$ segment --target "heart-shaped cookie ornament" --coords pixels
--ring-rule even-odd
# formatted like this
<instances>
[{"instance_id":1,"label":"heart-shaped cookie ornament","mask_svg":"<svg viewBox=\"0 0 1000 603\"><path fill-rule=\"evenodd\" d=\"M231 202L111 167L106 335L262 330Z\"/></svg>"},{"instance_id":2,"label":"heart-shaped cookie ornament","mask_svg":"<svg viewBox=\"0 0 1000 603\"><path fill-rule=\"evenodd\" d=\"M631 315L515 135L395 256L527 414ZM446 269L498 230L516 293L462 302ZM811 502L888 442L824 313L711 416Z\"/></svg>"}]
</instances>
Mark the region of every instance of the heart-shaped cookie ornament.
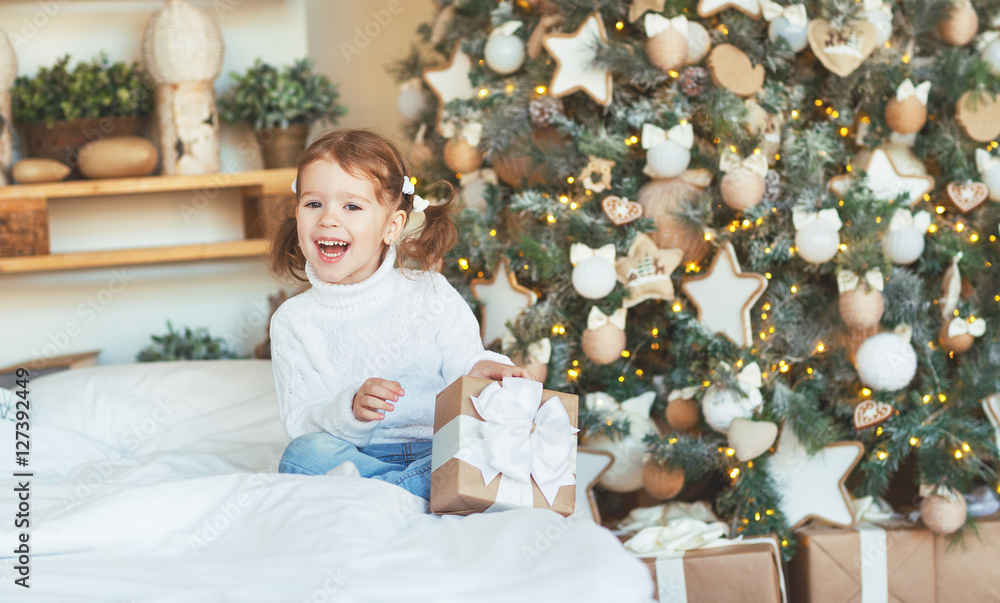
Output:
<instances>
[{"instance_id":1,"label":"heart-shaped cookie ornament","mask_svg":"<svg viewBox=\"0 0 1000 603\"><path fill-rule=\"evenodd\" d=\"M742 463L753 459L768 451L777 438L778 428L775 423L764 421L753 421L741 418L734 418L729 426L728 437L729 446L735 451L736 458Z\"/></svg>"},{"instance_id":2,"label":"heart-shaped cookie ornament","mask_svg":"<svg viewBox=\"0 0 1000 603\"><path fill-rule=\"evenodd\" d=\"M601 206L605 214L612 223L619 226L632 222L642 216L643 212L643 207L639 203L627 200L617 196L609 195L602 199Z\"/></svg>"},{"instance_id":3,"label":"heart-shaped cookie ornament","mask_svg":"<svg viewBox=\"0 0 1000 603\"><path fill-rule=\"evenodd\" d=\"M747 55L739 48L730 44L722 44L713 48L707 60L715 83L742 97L754 96L763 86L765 77L765 70L763 65L753 65Z\"/></svg>"},{"instance_id":4,"label":"heart-shaped cookie ornament","mask_svg":"<svg viewBox=\"0 0 1000 603\"><path fill-rule=\"evenodd\" d=\"M853 417L854 428L858 431L875 426L889 419L894 413L894 409L892 405L867 399L856 406Z\"/></svg>"},{"instance_id":5,"label":"heart-shaped cookie ornament","mask_svg":"<svg viewBox=\"0 0 1000 603\"><path fill-rule=\"evenodd\" d=\"M957 100L955 114L956 120L966 134L973 140L979 142L990 142L1000 134L1000 99L986 92L974 95L972 91L967 91Z\"/></svg>"},{"instance_id":6,"label":"heart-shaped cookie ornament","mask_svg":"<svg viewBox=\"0 0 1000 603\"><path fill-rule=\"evenodd\" d=\"M858 68L861 64L876 48L878 33L875 25L867 21L853 21L839 31L834 29L827 19L814 19L809 22L807 34L809 44L814 54L830 72L845 78Z\"/></svg>"},{"instance_id":7,"label":"heart-shaped cookie ornament","mask_svg":"<svg viewBox=\"0 0 1000 603\"><path fill-rule=\"evenodd\" d=\"M984 202L989 197L989 189L984 183L978 182L970 182L962 183L952 182L947 185L946 189L948 197L957 208L964 214L966 214L974 209Z\"/></svg>"}]
</instances>

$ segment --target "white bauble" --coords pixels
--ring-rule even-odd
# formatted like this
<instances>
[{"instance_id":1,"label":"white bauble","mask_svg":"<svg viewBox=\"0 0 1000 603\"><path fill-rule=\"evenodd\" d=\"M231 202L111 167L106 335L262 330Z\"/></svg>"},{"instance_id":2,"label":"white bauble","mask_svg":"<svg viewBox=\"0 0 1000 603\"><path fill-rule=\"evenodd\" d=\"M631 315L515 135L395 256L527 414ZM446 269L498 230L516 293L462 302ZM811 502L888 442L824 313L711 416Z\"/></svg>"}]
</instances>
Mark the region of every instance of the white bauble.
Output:
<instances>
[{"instance_id":1,"label":"white bauble","mask_svg":"<svg viewBox=\"0 0 1000 603\"><path fill-rule=\"evenodd\" d=\"M812 220L796 231L795 245L800 256L808 262L816 264L824 263L832 259L839 249L840 239L837 226L825 220Z\"/></svg>"},{"instance_id":2,"label":"white bauble","mask_svg":"<svg viewBox=\"0 0 1000 603\"><path fill-rule=\"evenodd\" d=\"M599 299L604 297L612 291L615 285L617 277L614 264L602 257L594 256L583 259L577 263L572 272L572 283L576 291L582 296L589 299Z\"/></svg>"},{"instance_id":3,"label":"white bauble","mask_svg":"<svg viewBox=\"0 0 1000 603\"><path fill-rule=\"evenodd\" d=\"M993 167L986 170L986 172L981 174L981 180L987 187L989 191L989 198L991 201L1000 202L1000 167Z\"/></svg>"},{"instance_id":4,"label":"white bauble","mask_svg":"<svg viewBox=\"0 0 1000 603\"><path fill-rule=\"evenodd\" d=\"M419 85L417 86L406 86L402 87L397 98L397 110L404 119L412 121L418 119L426 108L427 104L427 95Z\"/></svg>"},{"instance_id":5,"label":"white bauble","mask_svg":"<svg viewBox=\"0 0 1000 603\"><path fill-rule=\"evenodd\" d=\"M711 48L711 41L708 32L704 26L697 22L688 20L688 34L687 38L688 42L686 64L691 65L698 63L706 57Z\"/></svg>"},{"instance_id":6,"label":"white bauble","mask_svg":"<svg viewBox=\"0 0 1000 603\"><path fill-rule=\"evenodd\" d=\"M707 424L715 430L722 433L727 433L732 421L737 418L750 419L753 415L754 411L762 406L762 395L758 389L752 389L745 396L742 391L729 388L712 386L706 391L702 401L702 413Z\"/></svg>"},{"instance_id":7,"label":"white bauble","mask_svg":"<svg viewBox=\"0 0 1000 603\"><path fill-rule=\"evenodd\" d=\"M917 366L917 355L911 344L895 333L888 332L877 334L865 340L856 352L855 363L861 382L874 390L883 391L896 391L906 387L914 377Z\"/></svg>"},{"instance_id":8,"label":"white bauble","mask_svg":"<svg viewBox=\"0 0 1000 603\"><path fill-rule=\"evenodd\" d=\"M515 72L523 65L525 58L525 46L523 41L516 36L510 35L495 34L488 37L484 50L484 58L487 65L495 72L505 75Z\"/></svg>"},{"instance_id":9,"label":"white bauble","mask_svg":"<svg viewBox=\"0 0 1000 603\"><path fill-rule=\"evenodd\" d=\"M995 75L1000 75L1000 38L998 38L986 45L981 52L982 57L990 66L991 73Z\"/></svg>"},{"instance_id":10,"label":"white bauble","mask_svg":"<svg viewBox=\"0 0 1000 603\"><path fill-rule=\"evenodd\" d=\"M647 162L644 173L653 179L666 178L672 178L680 175L687 169L690 163L690 150L671 140L666 140L648 150L646 156Z\"/></svg>"},{"instance_id":11,"label":"white bauble","mask_svg":"<svg viewBox=\"0 0 1000 603\"><path fill-rule=\"evenodd\" d=\"M894 263L898 265L908 265L914 263L923 253L925 246L924 232L914 227L906 227L901 229L886 232L882 240L882 245L885 255Z\"/></svg>"},{"instance_id":12,"label":"white bauble","mask_svg":"<svg viewBox=\"0 0 1000 603\"><path fill-rule=\"evenodd\" d=\"M893 27L892 20L892 16L881 10L871 10L869 11L863 11L860 16L874 25L876 29L876 42L877 46L882 46L890 39Z\"/></svg>"},{"instance_id":13,"label":"white bauble","mask_svg":"<svg viewBox=\"0 0 1000 603\"><path fill-rule=\"evenodd\" d=\"M806 28L791 24L785 17L779 17L770 22L768 29L768 34L770 41L775 42L779 37L784 38L793 51L797 53L805 48L808 43Z\"/></svg>"}]
</instances>

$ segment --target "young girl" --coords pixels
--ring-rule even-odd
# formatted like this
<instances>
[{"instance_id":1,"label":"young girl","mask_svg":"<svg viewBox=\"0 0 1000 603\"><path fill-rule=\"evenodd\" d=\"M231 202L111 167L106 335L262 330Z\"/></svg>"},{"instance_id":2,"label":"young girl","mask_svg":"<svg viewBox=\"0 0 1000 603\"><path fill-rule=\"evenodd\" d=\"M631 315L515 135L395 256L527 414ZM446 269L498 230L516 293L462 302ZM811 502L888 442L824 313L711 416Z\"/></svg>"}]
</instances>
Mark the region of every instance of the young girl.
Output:
<instances>
[{"instance_id":1,"label":"young girl","mask_svg":"<svg viewBox=\"0 0 1000 603\"><path fill-rule=\"evenodd\" d=\"M282 304L271 319L272 361L283 428L293 439L282 456L278 471L288 473L362 475L396 484L421 497L429 498L431 441L436 394L463 374L500 380L506 376L533 377L524 369L514 367L507 357L483 349L478 322L463 298L441 274L429 270L456 241L454 190L445 204L433 207L414 193L403 157L393 142L366 130L336 130L315 141L299 157L296 183L296 213L277 232L269 260L273 273L300 279L295 271L303 269L312 288ZM411 212L424 213L425 223L418 235L399 239ZM423 271L401 270L395 266L404 256L418 263Z\"/></svg>"}]
</instances>

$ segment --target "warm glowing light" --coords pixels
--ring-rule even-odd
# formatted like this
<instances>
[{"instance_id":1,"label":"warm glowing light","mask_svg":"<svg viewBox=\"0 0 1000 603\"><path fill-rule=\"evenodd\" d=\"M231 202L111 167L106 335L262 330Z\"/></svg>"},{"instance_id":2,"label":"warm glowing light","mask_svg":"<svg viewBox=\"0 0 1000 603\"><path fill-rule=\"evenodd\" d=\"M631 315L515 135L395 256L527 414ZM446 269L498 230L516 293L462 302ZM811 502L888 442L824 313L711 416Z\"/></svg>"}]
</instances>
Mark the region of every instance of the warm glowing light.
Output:
<instances>
[{"instance_id":1,"label":"warm glowing light","mask_svg":"<svg viewBox=\"0 0 1000 603\"><path fill-rule=\"evenodd\" d=\"M567 372L568 376L570 379L574 379L578 377L580 372L574 369L569 369Z\"/></svg>"},{"instance_id":2,"label":"warm glowing light","mask_svg":"<svg viewBox=\"0 0 1000 603\"><path fill-rule=\"evenodd\" d=\"M963 223L960 222L955 225L955 230L959 232L962 232L964 229L964 223Z\"/></svg>"},{"instance_id":3,"label":"warm glowing light","mask_svg":"<svg viewBox=\"0 0 1000 603\"><path fill-rule=\"evenodd\" d=\"M675 312L680 312L682 308L681 304L679 302L675 302L672 306L672 310Z\"/></svg>"},{"instance_id":4,"label":"warm glowing light","mask_svg":"<svg viewBox=\"0 0 1000 603\"><path fill-rule=\"evenodd\" d=\"M841 127L839 131L841 136L844 137L848 136L849 132L848 128L846 127Z\"/></svg>"},{"instance_id":5,"label":"warm glowing light","mask_svg":"<svg viewBox=\"0 0 1000 603\"><path fill-rule=\"evenodd\" d=\"M958 450L955 450L954 455L954 456L956 459L960 459L964 456L963 455L962 451Z\"/></svg>"},{"instance_id":6,"label":"warm glowing light","mask_svg":"<svg viewBox=\"0 0 1000 603\"><path fill-rule=\"evenodd\" d=\"M807 367L806 370L807 373L811 375L815 372L814 371L811 367Z\"/></svg>"},{"instance_id":7,"label":"warm glowing light","mask_svg":"<svg viewBox=\"0 0 1000 603\"><path fill-rule=\"evenodd\" d=\"M969 452L970 450L970 446L967 444L969 443L963 443L962 446L962 450L966 452Z\"/></svg>"},{"instance_id":8,"label":"warm glowing light","mask_svg":"<svg viewBox=\"0 0 1000 603\"><path fill-rule=\"evenodd\" d=\"M657 337L659 332L658 330L659 329L655 327L651 330L651 334L653 337Z\"/></svg>"},{"instance_id":9,"label":"warm glowing light","mask_svg":"<svg viewBox=\"0 0 1000 603\"><path fill-rule=\"evenodd\" d=\"M974 242L973 243L977 242L979 238L977 234L974 233L970 235L970 242Z\"/></svg>"},{"instance_id":10,"label":"warm glowing light","mask_svg":"<svg viewBox=\"0 0 1000 603\"><path fill-rule=\"evenodd\" d=\"M631 136L630 140L632 144L635 144L639 142L639 139L635 136Z\"/></svg>"},{"instance_id":11,"label":"warm glowing light","mask_svg":"<svg viewBox=\"0 0 1000 603\"><path fill-rule=\"evenodd\" d=\"M546 87L544 86L538 86L536 89L537 94L542 95L546 94Z\"/></svg>"},{"instance_id":12,"label":"warm glowing light","mask_svg":"<svg viewBox=\"0 0 1000 603\"><path fill-rule=\"evenodd\" d=\"M920 442L918 438L912 436L909 440L910 445L914 447L919 447Z\"/></svg>"},{"instance_id":13,"label":"warm glowing light","mask_svg":"<svg viewBox=\"0 0 1000 603\"><path fill-rule=\"evenodd\" d=\"M621 21L617 21L619 22L616 22L615 27L619 31L623 29L624 25L625 24Z\"/></svg>"},{"instance_id":14,"label":"warm glowing light","mask_svg":"<svg viewBox=\"0 0 1000 603\"><path fill-rule=\"evenodd\" d=\"M460 258L459 261L459 265L462 270L467 270L469 269L469 265L468 260L464 258Z\"/></svg>"},{"instance_id":15,"label":"warm glowing light","mask_svg":"<svg viewBox=\"0 0 1000 603\"><path fill-rule=\"evenodd\" d=\"M729 475L732 479L736 479L738 477L739 473L739 468L734 468L730 471Z\"/></svg>"},{"instance_id":16,"label":"warm glowing light","mask_svg":"<svg viewBox=\"0 0 1000 603\"><path fill-rule=\"evenodd\" d=\"M818 107L823 105L823 101L820 99L816 99L815 101L815 105Z\"/></svg>"},{"instance_id":17,"label":"warm glowing light","mask_svg":"<svg viewBox=\"0 0 1000 603\"><path fill-rule=\"evenodd\" d=\"M930 402L931 396L929 395L925 395L922 399L923 403L926 404Z\"/></svg>"},{"instance_id":18,"label":"warm glowing light","mask_svg":"<svg viewBox=\"0 0 1000 603\"><path fill-rule=\"evenodd\" d=\"M567 176L567 183L572 184L575 180L573 176L569 176L568 178Z\"/></svg>"},{"instance_id":19,"label":"warm glowing light","mask_svg":"<svg viewBox=\"0 0 1000 603\"><path fill-rule=\"evenodd\" d=\"M796 285L792 285L790 289L791 293L796 293L797 291L797 287Z\"/></svg>"},{"instance_id":20,"label":"warm glowing light","mask_svg":"<svg viewBox=\"0 0 1000 603\"><path fill-rule=\"evenodd\" d=\"M879 451L877 455L878 459L881 460L885 460L888 456L887 452L883 451Z\"/></svg>"},{"instance_id":21,"label":"warm glowing light","mask_svg":"<svg viewBox=\"0 0 1000 603\"><path fill-rule=\"evenodd\" d=\"M847 249L847 245L843 243L842 242L839 246L839 248L841 251L845 251Z\"/></svg>"},{"instance_id":22,"label":"warm glowing light","mask_svg":"<svg viewBox=\"0 0 1000 603\"><path fill-rule=\"evenodd\" d=\"M477 92L480 97L484 97L488 95L489 93L488 89L482 88Z\"/></svg>"},{"instance_id":23,"label":"warm glowing light","mask_svg":"<svg viewBox=\"0 0 1000 603\"><path fill-rule=\"evenodd\" d=\"M772 277L771 273L766 271L765 276L767 279L771 279Z\"/></svg>"},{"instance_id":24,"label":"warm glowing light","mask_svg":"<svg viewBox=\"0 0 1000 603\"><path fill-rule=\"evenodd\" d=\"M938 228L936 224L931 224L928 229L928 232L932 234L937 232Z\"/></svg>"},{"instance_id":25,"label":"warm glowing light","mask_svg":"<svg viewBox=\"0 0 1000 603\"><path fill-rule=\"evenodd\" d=\"M575 210L578 209L579 205L575 202L571 202L573 203L570 203L570 208L571 210Z\"/></svg>"},{"instance_id":26,"label":"warm glowing light","mask_svg":"<svg viewBox=\"0 0 1000 603\"><path fill-rule=\"evenodd\" d=\"M556 219L554 215L549 214L546 219L547 219L548 223L555 223Z\"/></svg>"},{"instance_id":27,"label":"warm glowing light","mask_svg":"<svg viewBox=\"0 0 1000 603\"><path fill-rule=\"evenodd\" d=\"M732 448L728 448L725 450L725 454L730 457L735 455L735 450Z\"/></svg>"},{"instance_id":28,"label":"warm glowing light","mask_svg":"<svg viewBox=\"0 0 1000 603\"><path fill-rule=\"evenodd\" d=\"M624 382L625 378L624 376L619 376L618 379L619 382Z\"/></svg>"},{"instance_id":29,"label":"warm glowing light","mask_svg":"<svg viewBox=\"0 0 1000 603\"><path fill-rule=\"evenodd\" d=\"M628 350L624 350L621 352L621 356L625 358L627 358L630 356L630 352Z\"/></svg>"},{"instance_id":30,"label":"warm glowing light","mask_svg":"<svg viewBox=\"0 0 1000 603\"><path fill-rule=\"evenodd\" d=\"M867 388L863 388L861 393L864 397L868 397L872 394L872 390L866 387Z\"/></svg>"},{"instance_id":31,"label":"warm glowing light","mask_svg":"<svg viewBox=\"0 0 1000 603\"><path fill-rule=\"evenodd\" d=\"M676 71L674 70L670 70L666 73L672 78L678 78L680 74Z\"/></svg>"},{"instance_id":32,"label":"warm glowing light","mask_svg":"<svg viewBox=\"0 0 1000 603\"><path fill-rule=\"evenodd\" d=\"M941 214L942 214L945 212L945 208L942 206L936 206L935 209L936 213Z\"/></svg>"},{"instance_id":33,"label":"warm glowing light","mask_svg":"<svg viewBox=\"0 0 1000 603\"><path fill-rule=\"evenodd\" d=\"M495 229L491 229L490 234L490 236L494 236L493 237L497 236L497 232Z\"/></svg>"},{"instance_id":34,"label":"warm glowing light","mask_svg":"<svg viewBox=\"0 0 1000 603\"><path fill-rule=\"evenodd\" d=\"M711 384L711 382L706 380L702 382L702 386L705 388L708 388Z\"/></svg>"},{"instance_id":35,"label":"warm glowing light","mask_svg":"<svg viewBox=\"0 0 1000 603\"><path fill-rule=\"evenodd\" d=\"M825 345L821 342L819 342L816 347L816 351L822 353L825 349Z\"/></svg>"},{"instance_id":36,"label":"warm glowing light","mask_svg":"<svg viewBox=\"0 0 1000 603\"><path fill-rule=\"evenodd\" d=\"M939 394L938 398L941 403L946 402L947 398L945 394L941 393L943 394Z\"/></svg>"},{"instance_id":37,"label":"warm glowing light","mask_svg":"<svg viewBox=\"0 0 1000 603\"><path fill-rule=\"evenodd\" d=\"M565 333L565 329L563 325L559 324L555 324L552 328L552 333L555 335L560 335Z\"/></svg>"}]
</instances>

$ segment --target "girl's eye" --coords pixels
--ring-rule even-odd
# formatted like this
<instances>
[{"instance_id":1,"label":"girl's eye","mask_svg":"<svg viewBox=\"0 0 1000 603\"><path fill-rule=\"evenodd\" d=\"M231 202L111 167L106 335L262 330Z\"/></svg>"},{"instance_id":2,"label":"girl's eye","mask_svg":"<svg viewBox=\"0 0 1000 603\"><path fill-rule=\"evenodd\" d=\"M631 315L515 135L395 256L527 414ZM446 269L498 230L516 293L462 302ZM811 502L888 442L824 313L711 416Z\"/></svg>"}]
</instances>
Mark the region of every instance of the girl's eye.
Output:
<instances>
[{"instance_id":1,"label":"girl's eye","mask_svg":"<svg viewBox=\"0 0 1000 603\"><path fill-rule=\"evenodd\" d=\"M321 204L317 201L307 201L304 205L304 207L311 208L320 208Z\"/></svg>"},{"instance_id":2,"label":"girl's eye","mask_svg":"<svg viewBox=\"0 0 1000 603\"><path fill-rule=\"evenodd\" d=\"M350 211L358 211L362 209L359 205L353 203L349 203L345 205L345 209L349 210Z\"/></svg>"}]
</instances>

